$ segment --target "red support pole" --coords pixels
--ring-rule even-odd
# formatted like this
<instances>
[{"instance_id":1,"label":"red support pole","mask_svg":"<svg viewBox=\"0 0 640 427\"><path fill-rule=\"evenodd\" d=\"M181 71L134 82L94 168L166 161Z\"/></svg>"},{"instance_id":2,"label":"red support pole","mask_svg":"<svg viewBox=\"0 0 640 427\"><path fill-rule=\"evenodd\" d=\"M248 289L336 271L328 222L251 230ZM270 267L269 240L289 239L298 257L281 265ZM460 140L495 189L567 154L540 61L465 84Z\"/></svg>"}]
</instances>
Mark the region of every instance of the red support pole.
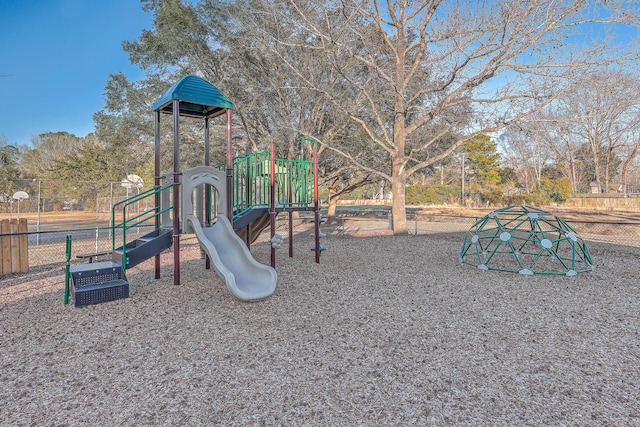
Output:
<instances>
[{"instance_id":1,"label":"red support pole","mask_svg":"<svg viewBox=\"0 0 640 427\"><path fill-rule=\"evenodd\" d=\"M232 111L228 108L226 111L226 165L227 191L227 216L231 224L233 224L233 164L232 141Z\"/></svg>"},{"instance_id":2,"label":"red support pole","mask_svg":"<svg viewBox=\"0 0 640 427\"><path fill-rule=\"evenodd\" d=\"M269 206L270 214L270 227L271 229L270 234L272 240L275 233L275 220L276 216L275 205L275 176L276 172L275 167L275 145L271 143L270 150L270 208ZM272 245L271 250L271 265L274 269L276 265L276 251Z\"/></svg>"},{"instance_id":3,"label":"red support pole","mask_svg":"<svg viewBox=\"0 0 640 427\"><path fill-rule=\"evenodd\" d=\"M319 223L320 219L319 216L319 206L318 183L318 159L317 148L314 147L313 152L313 198L314 202L315 236L315 262L318 263L320 262L320 236Z\"/></svg>"}]
</instances>

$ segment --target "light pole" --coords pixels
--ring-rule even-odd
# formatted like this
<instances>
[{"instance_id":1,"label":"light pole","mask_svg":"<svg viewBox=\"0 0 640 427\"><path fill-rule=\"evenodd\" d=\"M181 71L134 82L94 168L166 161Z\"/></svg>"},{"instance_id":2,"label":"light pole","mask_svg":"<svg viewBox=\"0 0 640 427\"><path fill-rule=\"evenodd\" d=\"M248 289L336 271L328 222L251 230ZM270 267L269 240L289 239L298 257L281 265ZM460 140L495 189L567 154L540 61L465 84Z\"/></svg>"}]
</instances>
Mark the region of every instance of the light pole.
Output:
<instances>
[{"instance_id":1,"label":"light pole","mask_svg":"<svg viewBox=\"0 0 640 427\"><path fill-rule=\"evenodd\" d=\"M466 153L462 151L461 172L461 205L464 206L465 204L465 159Z\"/></svg>"},{"instance_id":2,"label":"light pole","mask_svg":"<svg viewBox=\"0 0 640 427\"><path fill-rule=\"evenodd\" d=\"M113 211L112 213L113 207L113 186L114 182L110 182L110 198L109 219L109 238L113 238L112 237L113 219Z\"/></svg>"},{"instance_id":3,"label":"light pole","mask_svg":"<svg viewBox=\"0 0 640 427\"><path fill-rule=\"evenodd\" d=\"M38 180L38 185L37 206L37 219L36 232L37 230L36 239L36 245L39 245L40 224L41 206L40 207L41 202L41 180Z\"/></svg>"},{"instance_id":4,"label":"light pole","mask_svg":"<svg viewBox=\"0 0 640 427\"><path fill-rule=\"evenodd\" d=\"M12 197L13 200L17 200L18 201L18 205L17 216L19 220L20 218L20 205L21 201L26 200L29 198L28 193L27 193L23 191L16 191Z\"/></svg>"}]
</instances>

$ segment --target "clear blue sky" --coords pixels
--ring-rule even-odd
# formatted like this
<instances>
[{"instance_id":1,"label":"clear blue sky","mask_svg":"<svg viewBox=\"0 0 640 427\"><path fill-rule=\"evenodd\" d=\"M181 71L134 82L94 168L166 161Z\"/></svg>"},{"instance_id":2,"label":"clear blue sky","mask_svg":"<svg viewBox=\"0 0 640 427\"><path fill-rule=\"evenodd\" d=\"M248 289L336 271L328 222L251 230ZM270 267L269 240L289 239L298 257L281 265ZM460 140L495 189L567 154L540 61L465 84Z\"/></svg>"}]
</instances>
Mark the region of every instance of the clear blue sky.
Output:
<instances>
[{"instance_id":1,"label":"clear blue sky","mask_svg":"<svg viewBox=\"0 0 640 427\"><path fill-rule=\"evenodd\" d=\"M94 130L92 115L104 107L103 91L109 75L121 71L132 80L138 80L144 76L139 69L130 65L127 54L122 50L122 41L136 39L144 28L151 29L151 16L142 10L140 2L136 0L0 0L0 135L6 136L8 143L16 145L30 144L31 137L47 132L65 131L83 137Z\"/></svg>"}]
</instances>

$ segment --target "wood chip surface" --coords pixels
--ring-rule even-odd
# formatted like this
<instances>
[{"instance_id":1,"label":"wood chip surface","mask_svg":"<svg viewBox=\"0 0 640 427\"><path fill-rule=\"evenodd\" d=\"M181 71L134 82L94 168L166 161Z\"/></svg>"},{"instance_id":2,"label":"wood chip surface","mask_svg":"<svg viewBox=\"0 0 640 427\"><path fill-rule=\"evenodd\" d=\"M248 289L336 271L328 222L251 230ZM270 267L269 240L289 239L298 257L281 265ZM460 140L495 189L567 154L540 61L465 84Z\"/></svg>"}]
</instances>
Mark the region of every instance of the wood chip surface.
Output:
<instances>
[{"instance_id":1,"label":"wood chip surface","mask_svg":"<svg viewBox=\"0 0 640 427\"><path fill-rule=\"evenodd\" d=\"M63 304L63 269L3 279L0 286L0 426L404 426L408 425L539 426L640 426L640 290L638 284L640 254L603 244L590 245L596 271L574 277L532 276L483 271L459 263L461 236L444 234L426 236L326 237L320 265L315 263L311 237L297 239L294 258L287 257L286 242L277 254L278 287L274 295L259 303L235 301L213 270L205 270L198 248L183 248L180 286L173 286L172 253L163 254L162 279L153 280L152 260L128 271L131 298L77 309ZM264 242L251 248L257 260L269 263L269 247Z\"/></svg>"}]
</instances>

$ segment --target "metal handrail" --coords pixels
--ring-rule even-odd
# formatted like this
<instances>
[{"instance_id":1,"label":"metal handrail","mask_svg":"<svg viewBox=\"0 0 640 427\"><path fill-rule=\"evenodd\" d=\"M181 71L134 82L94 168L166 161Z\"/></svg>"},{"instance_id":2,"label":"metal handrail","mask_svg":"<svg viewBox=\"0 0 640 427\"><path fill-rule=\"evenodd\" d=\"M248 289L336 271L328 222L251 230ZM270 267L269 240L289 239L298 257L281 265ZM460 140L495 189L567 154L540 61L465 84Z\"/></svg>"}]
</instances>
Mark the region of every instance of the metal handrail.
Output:
<instances>
[{"instance_id":1,"label":"metal handrail","mask_svg":"<svg viewBox=\"0 0 640 427\"><path fill-rule=\"evenodd\" d=\"M313 162L302 160L276 159L276 199L279 204L286 207L300 206L309 207L313 206ZM278 179L280 175L286 175L286 179Z\"/></svg>"},{"instance_id":2,"label":"metal handrail","mask_svg":"<svg viewBox=\"0 0 640 427\"><path fill-rule=\"evenodd\" d=\"M234 157L232 189L231 195L234 217L237 217L254 208L268 206L270 198L270 186L267 178L270 172L270 152L256 152L244 157ZM276 200L279 205L285 207L303 206L309 208L313 206L313 162L309 161L293 159L275 159L276 183ZM214 166L220 170L224 170L225 162Z\"/></svg>"},{"instance_id":3,"label":"metal handrail","mask_svg":"<svg viewBox=\"0 0 640 427\"><path fill-rule=\"evenodd\" d=\"M167 212L173 209L173 205L165 209L160 209L160 203L151 210L140 213L131 218L127 218L127 207L137 203L149 197L155 196L168 189L172 188L174 184L172 183L164 186L155 186L150 189L114 204L112 208L112 250L116 249L116 230L122 227L122 236L123 242L122 249L123 253L122 258L123 269L126 269L127 260L126 251L126 246L127 242L126 235L127 230L138 226ZM116 224L115 219L116 207L122 205L122 217L123 219L121 223Z\"/></svg>"}]
</instances>

